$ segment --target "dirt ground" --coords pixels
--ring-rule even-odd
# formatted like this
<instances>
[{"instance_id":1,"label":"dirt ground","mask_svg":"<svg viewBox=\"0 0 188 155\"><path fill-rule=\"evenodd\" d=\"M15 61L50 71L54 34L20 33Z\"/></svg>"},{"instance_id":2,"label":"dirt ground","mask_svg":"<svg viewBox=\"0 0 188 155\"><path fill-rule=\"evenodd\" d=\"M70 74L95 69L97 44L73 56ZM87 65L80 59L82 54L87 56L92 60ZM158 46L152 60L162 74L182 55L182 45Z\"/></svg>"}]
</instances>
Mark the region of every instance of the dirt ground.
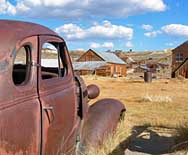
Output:
<instances>
[{"instance_id":1,"label":"dirt ground","mask_svg":"<svg viewBox=\"0 0 188 155\"><path fill-rule=\"evenodd\" d=\"M114 143L114 147L110 152L111 155L121 155L128 154L126 155L147 154L166 154L170 152L174 152L173 147L176 146L176 140L180 127L188 125L188 80L182 79L165 79L155 80L151 83L144 83L142 79L138 80L122 78L110 78L87 76L89 77L83 77L87 84L95 84L100 87L101 93L97 100L103 98L113 98L117 99L121 101L125 104L127 110L125 118L124 127L118 130L123 130L124 134L124 137L119 138L118 143ZM181 154L180 152L176 154Z\"/></svg>"}]
</instances>

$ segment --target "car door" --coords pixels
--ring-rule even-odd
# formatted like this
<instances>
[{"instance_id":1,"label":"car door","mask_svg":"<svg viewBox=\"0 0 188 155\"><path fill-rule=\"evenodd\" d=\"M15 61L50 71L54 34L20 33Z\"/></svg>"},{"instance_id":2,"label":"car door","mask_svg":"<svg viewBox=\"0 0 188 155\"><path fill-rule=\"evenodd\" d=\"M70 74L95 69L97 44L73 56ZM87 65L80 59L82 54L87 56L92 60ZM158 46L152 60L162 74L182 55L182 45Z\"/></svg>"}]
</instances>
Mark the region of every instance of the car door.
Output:
<instances>
[{"instance_id":1,"label":"car door","mask_svg":"<svg viewBox=\"0 0 188 155\"><path fill-rule=\"evenodd\" d=\"M75 84L70 60L69 56L67 52L66 46L63 40L57 37L53 36L40 36L39 39L40 44L39 47L39 63L41 66L39 70L39 91L40 101L42 105L43 130L43 155L50 155L65 154L67 155L74 151L74 143L76 136L76 131L79 121L77 114L77 101Z\"/></svg>"},{"instance_id":2,"label":"car door","mask_svg":"<svg viewBox=\"0 0 188 155\"><path fill-rule=\"evenodd\" d=\"M10 57L8 54L6 58L7 64L7 71L0 73L0 77L1 81L0 88L1 92L0 97L0 155L40 155L41 131L40 121L41 123L40 104L38 99L37 86L37 70L36 66L32 65L37 61L37 52L38 48L37 43L38 41L37 36L33 36L20 41L15 45L15 49L11 52Z\"/></svg>"}]
</instances>

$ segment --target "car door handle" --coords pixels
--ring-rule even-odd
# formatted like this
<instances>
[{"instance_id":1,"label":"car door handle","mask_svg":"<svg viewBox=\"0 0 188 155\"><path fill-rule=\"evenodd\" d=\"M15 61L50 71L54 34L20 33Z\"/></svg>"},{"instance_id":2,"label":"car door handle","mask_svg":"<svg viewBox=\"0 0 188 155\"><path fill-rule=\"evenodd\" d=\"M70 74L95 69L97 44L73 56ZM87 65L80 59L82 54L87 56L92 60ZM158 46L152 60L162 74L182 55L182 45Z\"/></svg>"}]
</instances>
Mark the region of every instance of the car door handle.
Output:
<instances>
[{"instance_id":1,"label":"car door handle","mask_svg":"<svg viewBox=\"0 0 188 155\"><path fill-rule=\"evenodd\" d=\"M54 116L54 108L51 106L44 106L43 109L45 112L47 116L49 123L50 124L53 122L55 117Z\"/></svg>"}]
</instances>

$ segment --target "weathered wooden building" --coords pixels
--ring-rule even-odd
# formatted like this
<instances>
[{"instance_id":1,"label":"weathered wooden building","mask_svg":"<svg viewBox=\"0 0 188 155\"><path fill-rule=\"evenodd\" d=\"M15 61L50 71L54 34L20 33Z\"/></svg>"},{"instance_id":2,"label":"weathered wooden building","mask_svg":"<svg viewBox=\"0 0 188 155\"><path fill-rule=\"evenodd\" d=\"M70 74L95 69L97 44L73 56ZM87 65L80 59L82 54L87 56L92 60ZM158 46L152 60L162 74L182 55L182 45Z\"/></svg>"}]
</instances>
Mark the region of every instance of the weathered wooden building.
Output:
<instances>
[{"instance_id":1,"label":"weathered wooden building","mask_svg":"<svg viewBox=\"0 0 188 155\"><path fill-rule=\"evenodd\" d=\"M180 76L187 78L188 78L188 41L185 42L179 46L172 50L172 78Z\"/></svg>"},{"instance_id":2,"label":"weathered wooden building","mask_svg":"<svg viewBox=\"0 0 188 155\"><path fill-rule=\"evenodd\" d=\"M90 49L82 55L77 61L78 62L73 63L74 70L78 72L82 75L90 74L94 74L102 76L126 76L126 63L113 53L111 52L103 52L95 51Z\"/></svg>"}]
</instances>

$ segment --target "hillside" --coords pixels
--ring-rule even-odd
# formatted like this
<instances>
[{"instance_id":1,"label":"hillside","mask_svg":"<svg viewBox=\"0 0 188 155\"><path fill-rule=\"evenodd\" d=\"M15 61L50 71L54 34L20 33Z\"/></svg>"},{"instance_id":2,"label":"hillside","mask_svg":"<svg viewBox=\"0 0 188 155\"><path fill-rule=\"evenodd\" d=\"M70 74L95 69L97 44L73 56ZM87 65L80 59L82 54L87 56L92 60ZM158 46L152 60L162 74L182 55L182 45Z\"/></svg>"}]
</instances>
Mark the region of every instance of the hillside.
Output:
<instances>
[{"instance_id":1,"label":"hillside","mask_svg":"<svg viewBox=\"0 0 188 155\"><path fill-rule=\"evenodd\" d=\"M169 48L168 50L158 51L142 51L132 52L116 51L114 52L115 54L126 62L127 58L130 57L135 61L140 61L144 60L156 62L167 64L171 64L171 51ZM70 55L73 60L74 61L79 58L82 54L84 54L85 51L69 51Z\"/></svg>"},{"instance_id":2,"label":"hillside","mask_svg":"<svg viewBox=\"0 0 188 155\"><path fill-rule=\"evenodd\" d=\"M143 51L137 52L116 52L116 56L117 55L126 62L127 58L131 58L135 61L138 62L142 61L149 62L155 62L167 64L171 64L171 51L169 48L168 50L158 51L147 51L141 52Z\"/></svg>"},{"instance_id":3,"label":"hillside","mask_svg":"<svg viewBox=\"0 0 188 155\"><path fill-rule=\"evenodd\" d=\"M69 51L69 53L71 57L72 61L76 61L83 53L84 55L84 51Z\"/></svg>"}]
</instances>

